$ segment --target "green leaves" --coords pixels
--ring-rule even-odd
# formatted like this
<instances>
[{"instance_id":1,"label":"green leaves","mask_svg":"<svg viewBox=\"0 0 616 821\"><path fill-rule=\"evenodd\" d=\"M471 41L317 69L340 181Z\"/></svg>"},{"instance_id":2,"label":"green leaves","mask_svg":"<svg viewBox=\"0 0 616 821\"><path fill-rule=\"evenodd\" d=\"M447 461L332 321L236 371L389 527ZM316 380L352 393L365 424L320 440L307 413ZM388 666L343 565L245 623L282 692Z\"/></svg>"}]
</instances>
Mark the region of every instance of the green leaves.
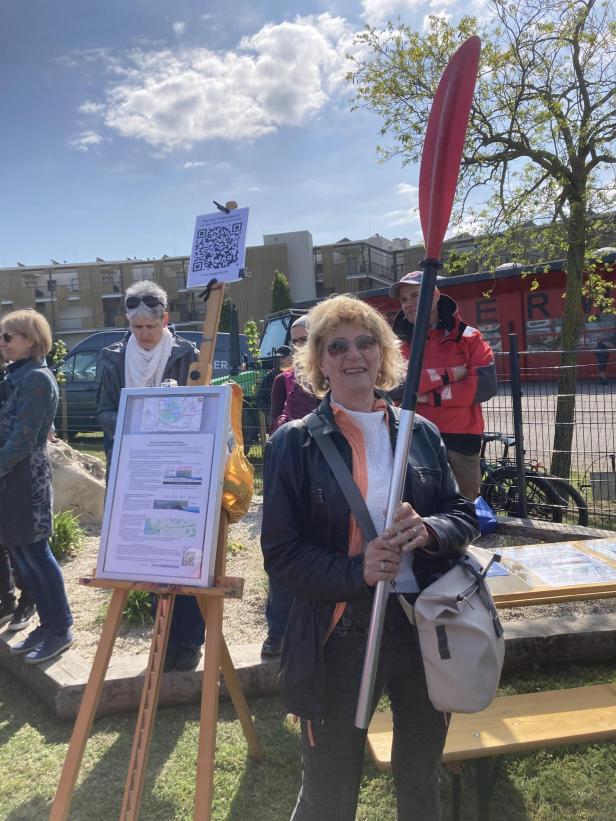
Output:
<instances>
[{"instance_id":1,"label":"green leaves","mask_svg":"<svg viewBox=\"0 0 616 821\"><path fill-rule=\"evenodd\" d=\"M257 324L254 320L250 320L244 324L243 332L246 336L248 349L253 359L257 359L259 352L259 333Z\"/></svg>"},{"instance_id":2,"label":"green leaves","mask_svg":"<svg viewBox=\"0 0 616 821\"><path fill-rule=\"evenodd\" d=\"M291 305L291 298L289 282L285 274L279 271L275 271L274 278L272 284L272 313L288 309Z\"/></svg>"}]
</instances>

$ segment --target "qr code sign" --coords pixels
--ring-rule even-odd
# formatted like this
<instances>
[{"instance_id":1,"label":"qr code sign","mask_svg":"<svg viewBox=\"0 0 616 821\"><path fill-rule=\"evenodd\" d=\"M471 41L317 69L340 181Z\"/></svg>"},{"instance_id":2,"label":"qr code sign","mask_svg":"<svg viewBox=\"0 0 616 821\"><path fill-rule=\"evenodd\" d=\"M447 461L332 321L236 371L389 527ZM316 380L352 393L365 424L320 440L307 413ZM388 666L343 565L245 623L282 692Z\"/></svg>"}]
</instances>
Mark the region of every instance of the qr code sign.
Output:
<instances>
[{"instance_id":1,"label":"qr code sign","mask_svg":"<svg viewBox=\"0 0 616 821\"><path fill-rule=\"evenodd\" d=\"M182 558L182 566L194 566L196 557L196 552L191 550L184 550Z\"/></svg>"},{"instance_id":2,"label":"qr code sign","mask_svg":"<svg viewBox=\"0 0 616 821\"><path fill-rule=\"evenodd\" d=\"M193 256L192 271L223 269L238 261L242 224L238 222L227 226L218 226L210 228L198 229L193 250Z\"/></svg>"}]
</instances>

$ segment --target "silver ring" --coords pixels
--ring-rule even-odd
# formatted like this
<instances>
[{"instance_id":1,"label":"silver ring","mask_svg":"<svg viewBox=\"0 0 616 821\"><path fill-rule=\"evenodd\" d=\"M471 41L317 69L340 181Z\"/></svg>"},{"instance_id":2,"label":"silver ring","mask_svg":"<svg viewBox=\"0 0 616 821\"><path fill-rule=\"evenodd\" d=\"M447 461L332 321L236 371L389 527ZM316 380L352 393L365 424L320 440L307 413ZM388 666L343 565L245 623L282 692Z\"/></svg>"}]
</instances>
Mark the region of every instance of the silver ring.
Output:
<instances>
[{"instance_id":1,"label":"silver ring","mask_svg":"<svg viewBox=\"0 0 616 821\"><path fill-rule=\"evenodd\" d=\"M387 563L385 560L381 560L380 564L380 568L381 572L385 572L387 568Z\"/></svg>"}]
</instances>

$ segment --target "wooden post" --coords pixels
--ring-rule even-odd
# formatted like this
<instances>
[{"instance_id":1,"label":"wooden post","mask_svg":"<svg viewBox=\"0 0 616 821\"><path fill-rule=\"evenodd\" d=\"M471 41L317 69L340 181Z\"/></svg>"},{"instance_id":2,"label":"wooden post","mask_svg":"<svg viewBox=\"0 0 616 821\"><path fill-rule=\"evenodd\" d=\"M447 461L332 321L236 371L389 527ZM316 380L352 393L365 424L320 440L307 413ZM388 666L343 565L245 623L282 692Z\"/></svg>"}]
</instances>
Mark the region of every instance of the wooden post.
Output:
<instances>
[{"instance_id":1,"label":"wooden post","mask_svg":"<svg viewBox=\"0 0 616 821\"><path fill-rule=\"evenodd\" d=\"M66 821L73 792L77 779L87 741L100 697L110 659L128 594L128 588L119 588L114 590L88 680L81 703L58 786L48 821Z\"/></svg>"},{"instance_id":2,"label":"wooden post","mask_svg":"<svg viewBox=\"0 0 616 821\"><path fill-rule=\"evenodd\" d=\"M143 687L139 713L134 737L120 818L129 821L135 821L138 817L149 750L157 706L162 672L169 634L175 598L174 594L159 595L150 654Z\"/></svg>"}]
</instances>

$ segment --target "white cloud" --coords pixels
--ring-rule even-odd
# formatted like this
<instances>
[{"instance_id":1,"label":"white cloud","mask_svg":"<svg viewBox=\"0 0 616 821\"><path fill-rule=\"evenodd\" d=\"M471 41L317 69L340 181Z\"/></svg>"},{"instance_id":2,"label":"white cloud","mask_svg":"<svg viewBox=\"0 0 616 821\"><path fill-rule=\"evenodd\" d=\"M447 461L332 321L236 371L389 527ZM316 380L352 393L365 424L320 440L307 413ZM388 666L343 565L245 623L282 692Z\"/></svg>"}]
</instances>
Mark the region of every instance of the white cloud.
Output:
<instances>
[{"instance_id":1,"label":"white cloud","mask_svg":"<svg viewBox=\"0 0 616 821\"><path fill-rule=\"evenodd\" d=\"M447 20L466 14L484 19L488 13L486 0L362 0L363 11L361 17L369 25L379 27L389 20L395 22L398 16L408 20L410 14L414 29L423 24L423 31L427 29L428 16L440 16Z\"/></svg>"},{"instance_id":2,"label":"white cloud","mask_svg":"<svg viewBox=\"0 0 616 821\"><path fill-rule=\"evenodd\" d=\"M205 161L188 161L183 164L182 169L190 169L204 167L208 167L208 163Z\"/></svg>"},{"instance_id":3,"label":"white cloud","mask_svg":"<svg viewBox=\"0 0 616 821\"><path fill-rule=\"evenodd\" d=\"M406 12L416 10L425 3L425 0L362 0L363 11L361 17L368 25L377 26Z\"/></svg>"},{"instance_id":4,"label":"white cloud","mask_svg":"<svg viewBox=\"0 0 616 821\"><path fill-rule=\"evenodd\" d=\"M102 136L93 131L84 131L76 137L66 143L72 148L85 152L101 144L104 140Z\"/></svg>"},{"instance_id":5,"label":"white cloud","mask_svg":"<svg viewBox=\"0 0 616 821\"><path fill-rule=\"evenodd\" d=\"M398 183L394 188L394 192L401 195L405 196L416 203L417 203L418 199L418 186L413 185L408 183Z\"/></svg>"},{"instance_id":6,"label":"white cloud","mask_svg":"<svg viewBox=\"0 0 616 821\"><path fill-rule=\"evenodd\" d=\"M299 126L318 114L328 100L343 84L347 68L345 56L351 46L354 31L344 19L327 13L264 26L256 34L243 38L234 50L217 52L202 48L158 51L134 50L123 60L108 61L107 66L112 79L102 117L106 126L125 137L142 140L168 151L208 139L254 140L285 126Z\"/></svg>"},{"instance_id":7,"label":"white cloud","mask_svg":"<svg viewBox=\"0 0 616 821\"><path fill-rule=\"evenodd\" d=\"M91 101L87 101L80 106L79 107L79 112L86 114L100 114L105 108L104 104L96 103Z\"/></svg>"},{"instance_id":8,"label":"white cloud","mask_svg":"<svg viewBox=\"0 0 616 821\"><path fill-rule=\"evenodd\" d=\"M172 26L174 32L179 35L183 34L186 28L186 23L182 21L175 21Z\"/></svg>"},{"instance_id":9,"label":"white cloud","mask_svg":"<svg viewBox=\"0 0 616 821\"><path fill-rule=\"evenodd\" d=\"M395 194L402 196L406 201L403 207L388 212L385 216L390 226L403 225L408 225L417 222L419 218L418 205L418 187L408 183L400 183L393 187Z\"/></svg>"},{"instance_id":10,"label":"white cloud","mask_svg":"<svg viewBox=\"0 0 616 821\"><path fill-rule=\"evenodd\" d=\"M446 11L446 9L441 7L442 8L431 10L429 14L425 15L423 19L422 29L423 33L428 33L431 28L431 18L442 18L443 22L449 23L452 19L453 15Z\"/></svg>"}]
</instances>

